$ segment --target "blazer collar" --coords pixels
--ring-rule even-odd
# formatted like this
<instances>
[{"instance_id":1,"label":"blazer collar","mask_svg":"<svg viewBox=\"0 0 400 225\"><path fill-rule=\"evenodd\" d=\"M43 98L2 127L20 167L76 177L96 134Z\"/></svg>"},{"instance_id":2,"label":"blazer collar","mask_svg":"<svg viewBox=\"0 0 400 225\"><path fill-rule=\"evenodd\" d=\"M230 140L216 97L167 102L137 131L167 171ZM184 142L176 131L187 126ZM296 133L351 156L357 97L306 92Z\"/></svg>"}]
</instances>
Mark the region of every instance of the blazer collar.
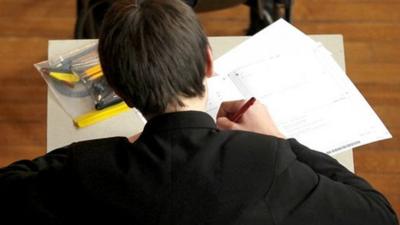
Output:
<instances>
[{"instance_id":1,"label":"blazer collar","mask_svg":"<svg viewBox=\"0 0 400 225\"><path fill-rule=\"evenodd\" d=\"M199 111L183 111L181 112L165 113L156 116L150 119L147 123L144 128L143 133L152 133L160 131L165 131L174 129L193 128L200 128L217 129L216 125L212 117L207 114L207 113Z\"/></svg>"}]
</instances>

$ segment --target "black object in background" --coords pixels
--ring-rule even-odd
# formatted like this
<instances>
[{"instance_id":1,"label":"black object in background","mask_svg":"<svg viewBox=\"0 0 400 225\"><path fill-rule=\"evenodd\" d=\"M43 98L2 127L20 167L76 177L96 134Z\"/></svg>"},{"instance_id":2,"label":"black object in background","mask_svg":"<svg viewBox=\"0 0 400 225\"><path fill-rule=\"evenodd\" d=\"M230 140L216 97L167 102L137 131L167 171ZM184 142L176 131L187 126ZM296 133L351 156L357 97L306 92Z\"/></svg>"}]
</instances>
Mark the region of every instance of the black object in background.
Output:
<instances>
[{"instance_id":1,"label":"black object in background","mask_svg":"<svg viewBox=\"0 0 400 225\"><path fill-rule=\"evenodd\" d=\"M247 35L253 35L267 26L280 18L283 18L289 22L291 21L291 16L292 0L247 0L247 2L243 0L250 9L250 25L247 32ZM75 27L74 37L77 39L87 39L98 38L103 18L106 12L114 0L77 0L77 21ZM197 3L202 0L185 0L186 3L192 7L195 7Z\"/></svg>"},{"instance_id":2,"label":"black object in background","mask_svg":"<svg viewBox=\"0 0 400 225\"><path fill-rule=\"evenodd\" d=\"M75 27L74 35L75 39L89 39L98 38L103 18L105 14L110 7L114 0L77 0L77 19ZM185 0L186 3L192 7L196 6L197 0Z\"/></svg>"},{"instance_id":3,"label":"black object in background","mask_svg":"<svg viewBox=\"0 0 400 225\"><path fill-rule=\"evenodd\" d=\"M246 4L250 7L250 25L247 32L247 35L252 35L256 33L280 18L282 18L289 22L291 22L292 0L248 0Z\"/></svg>"}]
</instances>

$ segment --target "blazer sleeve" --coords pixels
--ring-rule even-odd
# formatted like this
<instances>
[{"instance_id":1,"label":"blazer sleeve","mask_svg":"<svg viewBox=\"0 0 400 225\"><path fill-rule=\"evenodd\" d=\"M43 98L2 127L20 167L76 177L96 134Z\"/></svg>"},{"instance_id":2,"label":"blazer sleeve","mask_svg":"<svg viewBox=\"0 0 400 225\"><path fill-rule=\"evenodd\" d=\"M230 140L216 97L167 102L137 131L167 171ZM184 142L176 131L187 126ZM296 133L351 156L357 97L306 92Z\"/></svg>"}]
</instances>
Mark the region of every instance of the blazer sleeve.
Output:
<instances>
[{"instance_id":1,"label":"blazer sleeve","mask_svg":"<svg viewBox=\"0 0 400 225\"><path fill-rule=\"evenodd\" d=\"M383 195L374 189L368 182L349 171L336 160L328 155L320 152L314 151L301 144L294 139L290 139L277 151L290 152L295 155L295 159L289 163L286 163L285 170L277 174L273 184L267 196L267 203L271 209L276 223L290 224L296 221L301 220L308 224L361 224L366 225L378 224L382 225L389 224L399 224L396 215L390 204ZM281 164L282 160L277 157L277 165Z\"/></svg>"},{"instance_id":2,"label":"blazer sleeve","mask_svg":"<svg viewBox=\"0 0 400 225\"><path fill-rule=\"evenodd\" d=\"M66 207L69 205L60 203L67 203L73 199L71 195L74 191L72 186L70 170L69 171L70 152L68 147L55 150L41 157L31 160L24 160L18 161L6 167L0 169L0 197L1 201L0 208L0 217L4 224L9 224L5 221L13 221L13 224L23 223L27 222L32 223L40 221L53 221L58 213L64 211L62 207Z\"/></svg>"}]
</instances>

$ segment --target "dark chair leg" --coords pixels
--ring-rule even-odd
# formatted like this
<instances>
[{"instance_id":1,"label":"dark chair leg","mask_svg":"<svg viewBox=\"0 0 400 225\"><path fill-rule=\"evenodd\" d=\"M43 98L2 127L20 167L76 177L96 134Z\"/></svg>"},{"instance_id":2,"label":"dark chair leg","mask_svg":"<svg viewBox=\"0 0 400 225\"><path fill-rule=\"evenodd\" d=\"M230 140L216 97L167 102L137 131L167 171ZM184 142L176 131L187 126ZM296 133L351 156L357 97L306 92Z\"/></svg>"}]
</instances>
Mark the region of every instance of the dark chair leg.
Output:
<instances>
[{"instance_id":1,"label":"dark chair leg","mask_svg":"<svg viewBox=\"0 0 400 225\"><path fill-rule=\"evenodd\" d=\"M289 22L291 22L291 6L292 0L250 0L246 3L250 8L250 25L247 32L247 35L252 35L256 33L272 23L280 18L283 18Z\"/></svg>"}]
</instances>

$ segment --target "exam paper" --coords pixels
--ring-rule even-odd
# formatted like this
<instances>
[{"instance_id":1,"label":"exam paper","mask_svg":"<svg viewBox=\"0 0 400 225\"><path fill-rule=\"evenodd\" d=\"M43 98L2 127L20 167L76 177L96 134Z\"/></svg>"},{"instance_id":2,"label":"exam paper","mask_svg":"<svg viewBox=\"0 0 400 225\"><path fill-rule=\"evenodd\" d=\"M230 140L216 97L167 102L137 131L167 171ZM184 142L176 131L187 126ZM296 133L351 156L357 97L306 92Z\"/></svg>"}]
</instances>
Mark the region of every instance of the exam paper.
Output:
<instances>
[{"instance_id":1,"label":"exam paper","mask_svg":"<svg viewBox=\"0 0 400 225\"><path fill-rule=\"evenodd\" d=\"M255 97L267 106L278 127L287 138L295 138L310 148L330 154L335 154L348 149L392 137L387 129L363 97L344 72L335 61L327 49L283 20L279 20L215 61L215 72L220 75L209 79L209 102L209 114L215 116L217 107L222 101Z\"/></svg>"},{"instance_id":2,"label":"exam paper","mask_svg":"<svg viewBox=\"0 0 400 225\"><path fill-rule=\"evenodd\" d=\"M239 91L235 85L232 81L232 80L225 76L216 76L209 79L208 80L208 89L212 91L208 91L207 113L211 115L215 119L219 109L219 108L222 102L227 101L237 100L240 99L244 99L244 97Z\"/></svg>"}]
</instances>

